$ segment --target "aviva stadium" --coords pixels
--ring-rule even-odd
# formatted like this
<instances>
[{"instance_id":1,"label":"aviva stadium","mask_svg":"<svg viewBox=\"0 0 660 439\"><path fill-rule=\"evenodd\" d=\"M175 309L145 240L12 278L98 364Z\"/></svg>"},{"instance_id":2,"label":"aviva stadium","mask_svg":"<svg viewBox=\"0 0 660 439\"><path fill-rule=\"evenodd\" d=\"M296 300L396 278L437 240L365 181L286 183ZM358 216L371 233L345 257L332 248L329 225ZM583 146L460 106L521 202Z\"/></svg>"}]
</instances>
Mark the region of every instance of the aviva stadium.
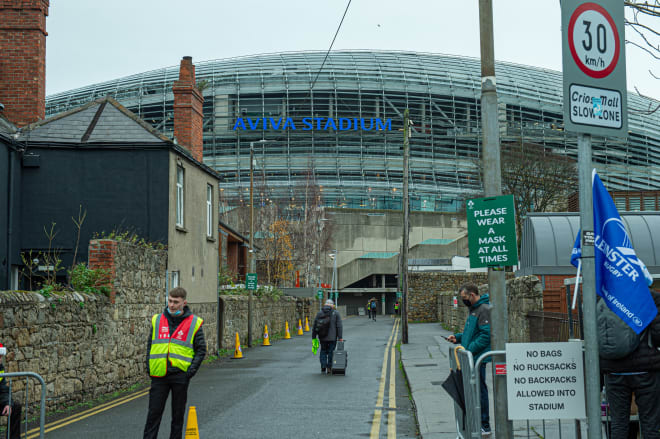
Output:
<instances>
[{"instance_id":1,"label":"aviva stadium","mask_svg":"<svg viewBox=\"0 0 660 439\"><path fill-rule=\"evenodd\" d=\"M411 209L426 211L455 211L461 208L462 200L482 191L477 163L481 148L480 93L480 59L425 53L382 51L337 51L331 53L320 71L326 52L292 52L195 62L197 82L204 97L204 162L221 173L225 180L220 185L225 209L247 201L250 142L255 142L255 183L263 199L294 206L303 186L312 178L319 185L325 206L374 209L401 209L403 112L408 107L413 125L410 141ZM563 130L561 72L508 63L496 63L501 143L532 143L560 155L577 158L576 135ZM626 140L593 137L593 162L610 190L660 190L660 112L647 113L659 103L630 93L629 134ZM168 136L173 136L173 83L178 77L179 66L175 65L47 96L46 115L52 116L108 94Z\"/></svg>"}]
</instances>

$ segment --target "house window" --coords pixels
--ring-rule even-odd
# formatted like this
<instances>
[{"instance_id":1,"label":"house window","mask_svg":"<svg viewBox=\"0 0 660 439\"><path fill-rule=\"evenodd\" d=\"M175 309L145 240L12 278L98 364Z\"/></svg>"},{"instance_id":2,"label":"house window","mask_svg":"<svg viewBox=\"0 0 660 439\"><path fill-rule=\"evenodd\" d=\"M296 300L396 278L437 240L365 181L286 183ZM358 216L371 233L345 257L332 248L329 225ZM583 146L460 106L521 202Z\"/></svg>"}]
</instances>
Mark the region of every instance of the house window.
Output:
<instances>
[{"instance_id":1,"label":"house window","mask_svg":"<svg viewBox=\"0 0 660 439\"><path fill-rule=\"evenodd\" d=\"M179 271L172 271L171 274L171 287L170 289L176 288L180 286L180 282Z\"/></svg>"},{"instance_id":2,"label":"house window","mask_svg":"<svg viewBox=\"0 0 660 439\"><path fill-rule=\"evenodd\" d=\"M184 226L184 169L181 167L177 167L177 182L176 189L177 187L176 198L176 225L182 227Z\"/></svg>"},{"instance_id":3,"label":"house window","mask_svg":"<svg viewBox=\"0 0 660 439\"><path fill-rule=\"evenodd\" d=\"M213 237L213 189L212 185L207 185L207 197L206 206L207 228L207 237Z\"/></svg>"}]
</instances>

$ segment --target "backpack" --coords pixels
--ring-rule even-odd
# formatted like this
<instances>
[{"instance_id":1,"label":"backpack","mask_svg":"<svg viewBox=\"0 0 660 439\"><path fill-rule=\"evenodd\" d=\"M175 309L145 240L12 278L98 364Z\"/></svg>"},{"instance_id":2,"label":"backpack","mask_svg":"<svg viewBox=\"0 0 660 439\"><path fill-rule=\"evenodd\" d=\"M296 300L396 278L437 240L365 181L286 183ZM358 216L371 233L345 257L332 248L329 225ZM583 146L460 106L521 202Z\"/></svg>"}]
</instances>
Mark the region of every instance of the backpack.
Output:
<instances>
[{"instance_id":1,"label":"backpack","mask_svg":"<svg viewBox=\"0 0 660 439\"><path fill-rule=\"evenodd\" d=\"M643 334L638 334L611 310L607 306L604 299L599 299L597 305L597 320L599 353L600 357L609 360L624 358L636 350L639 345Z\"/></svg>"},{"instance_id":2,"label":"backpack","mask_svg":"<svg viewBox=\"0 0 660 439\"><path fill-rule=\"evenodd\" d=\"M371 309L374 310L377 308L376 302L374 301L375 302L371 302Z\"/></svg>"},{"instance_id":3,"label":"backpack","mask_svg":"<svg viewBox=\"0 0 660 439\"><path fill-rule=\"evenodd\" d=\"M317 318L315 322L315 332L318 334L319 338L323 338L327 336L329 332L331 320L333 315L334 311L329 314L322 313L324 314L322 316Z\"/></svg>"}]
</instances>

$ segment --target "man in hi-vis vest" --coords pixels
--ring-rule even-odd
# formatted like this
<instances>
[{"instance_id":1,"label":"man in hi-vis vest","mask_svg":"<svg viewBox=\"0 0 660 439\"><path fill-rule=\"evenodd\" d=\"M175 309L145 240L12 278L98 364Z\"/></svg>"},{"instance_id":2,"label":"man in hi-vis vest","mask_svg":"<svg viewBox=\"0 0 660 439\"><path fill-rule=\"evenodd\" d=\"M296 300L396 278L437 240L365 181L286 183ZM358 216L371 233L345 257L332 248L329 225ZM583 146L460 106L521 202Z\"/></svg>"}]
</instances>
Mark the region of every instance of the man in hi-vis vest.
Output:
<instances>
[{"instance_id":1,"label":"man in hi-vis vest","mask_svg":"<svg viewBox=\"0 0 660 439\"><path fill-rule=\"evenodd\" d=\"M152 317L147 350L147 370L151 378L148 412L144 433L144 439L156 439L168 394L172 391L172 418L170 439L181 439L187 399L188 382L196 373L206 354L206 345L202 328L203 319L193 315L187 305L185 288L177 287L169 292L168 305L163 312Z\"/></svg>"}]
</instances>

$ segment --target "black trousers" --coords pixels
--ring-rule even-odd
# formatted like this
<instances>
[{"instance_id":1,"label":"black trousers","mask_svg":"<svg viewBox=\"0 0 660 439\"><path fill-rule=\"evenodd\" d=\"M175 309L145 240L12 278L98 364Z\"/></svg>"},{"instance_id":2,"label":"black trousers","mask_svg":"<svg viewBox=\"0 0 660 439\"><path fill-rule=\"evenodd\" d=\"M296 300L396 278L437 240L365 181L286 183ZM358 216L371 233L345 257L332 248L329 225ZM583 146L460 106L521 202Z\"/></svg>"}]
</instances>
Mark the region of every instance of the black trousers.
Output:
<instances>
[{"instance_id":1,"label":"black trousers","mask_svg":"<svg viewBox=\"0 0 660 439\"><path fill-rule=\"evenodd\" d=\"M627 439L630 419L631 396L634 391L641 428L644 439L660 439L660 405L657 398L660 393L660 371L653 371L644 374L636 375L621 375L607 374L605 380L607 398L610 407L611 421L611 439Z\"/></svg>"},{"instance_id":2,"label":"black trousers","mask_svg":"<svg viewBox=\"0 0 660 439\"><path fill-rule=\"evenodd\" d=\"M7 433L7 439L20 439L21 417L22 409L22 405L16 401L12 401L12 406L9 423L9 429ZM1 411L4 406L0 410Z\"/></svg>"},{"instance_id":3,"label":"black trousers","mask_svg":"<svg viewBox=\"0 0 660 439\"><path fill-rule=\"evenodd\" d=\"M144 431L144 439L155 439L157 438L162 416L170 390L172 394L171 406L172 412L170 439L181 439L183 432L183 424L187 400L187 393L189 381L185 373L181 373L169 374L162 378L156 378L152 377L151 386L149 394L149 402L147 419Z\"/></svg>"}]
</instances>

